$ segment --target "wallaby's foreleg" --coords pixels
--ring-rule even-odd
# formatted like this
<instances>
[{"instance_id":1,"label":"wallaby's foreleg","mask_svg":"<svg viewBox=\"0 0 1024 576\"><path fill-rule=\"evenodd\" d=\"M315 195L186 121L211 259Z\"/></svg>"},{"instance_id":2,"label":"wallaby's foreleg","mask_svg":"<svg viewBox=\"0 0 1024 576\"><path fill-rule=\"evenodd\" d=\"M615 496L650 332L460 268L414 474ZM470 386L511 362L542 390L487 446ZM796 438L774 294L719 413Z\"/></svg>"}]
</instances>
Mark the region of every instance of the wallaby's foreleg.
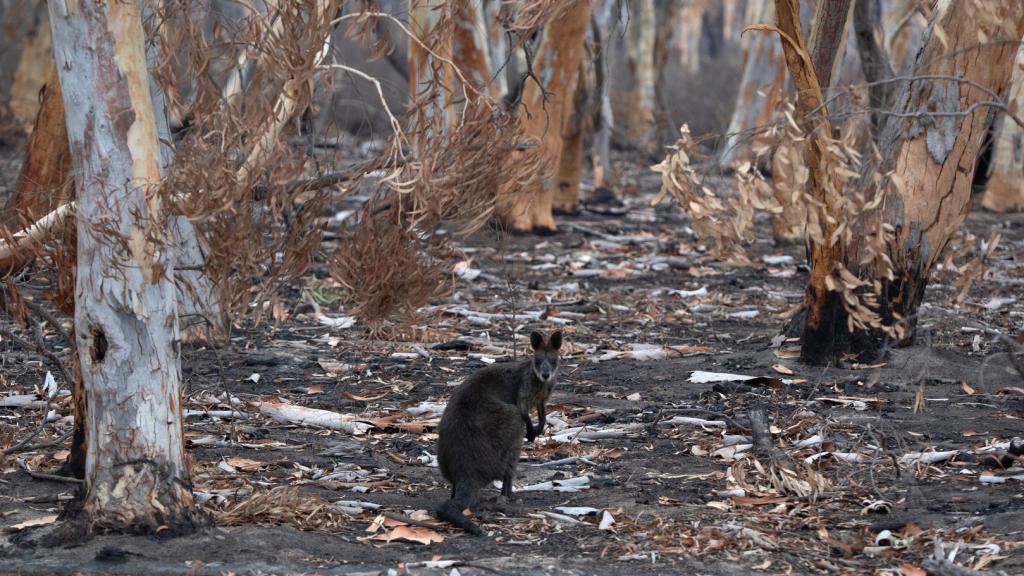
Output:
<instances>
[{"instance_id":1,"label":"wallaby's foreleg","mask_svg":"<svg viewBox=\"0 0 1024 576\"><path fill-rule=\"evenodd\" d=\"M525 425L526 433L526 437L528 441L532 442L539 435L539 431L536 430L531 420L530 415L528 410L527 412L522 414L522 419Z\"/></svg>"},{"instance_id":2,"label":"wallaby's foreleg","mask_svg":"<svg viewBox=\"0 0 1024 576\"><path fill-rule=\"evenodd\" d=\"M538 424L535 430L535 436L541 436L545 427L546 423L546 408L545 403L543 400L537 403L538 420Z\"/></svg>"},{"instance_id":3,"label":"wallaby's foreleg","mask_svg":"<svg viewBox=\"0 0 1024 576\"><path fill-rule=\"evenodd\" d=\"M513 498L513 494L512 490L513 484L513 475L512 471L507 471L502 480L502 484L501 495L505 497L507 502L512 502Z\"/></svg>"}]
</instances>

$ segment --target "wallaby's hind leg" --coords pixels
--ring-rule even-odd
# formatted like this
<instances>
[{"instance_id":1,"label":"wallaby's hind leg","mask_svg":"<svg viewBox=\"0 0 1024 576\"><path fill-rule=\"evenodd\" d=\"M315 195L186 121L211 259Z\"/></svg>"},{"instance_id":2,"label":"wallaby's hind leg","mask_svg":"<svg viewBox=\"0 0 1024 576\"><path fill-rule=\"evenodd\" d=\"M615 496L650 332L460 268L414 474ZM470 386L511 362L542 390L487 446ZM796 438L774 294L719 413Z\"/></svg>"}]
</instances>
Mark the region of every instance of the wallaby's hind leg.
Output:
<instances>
[{"instance_id":1,"label":"wallaby's hind leg","mask_svg":"<svg viewBox=\"0 0 1024 576\"><path fill-rule=\"evenodd\" d=\"M463 515L463 510L468 507L472 508L476 502L479 486L463 482L453 486L453 496L438 509L437 514L438 518L446 521L474 535L482 535L483 531L473 522Z\"/></svg>"}]
</instances>

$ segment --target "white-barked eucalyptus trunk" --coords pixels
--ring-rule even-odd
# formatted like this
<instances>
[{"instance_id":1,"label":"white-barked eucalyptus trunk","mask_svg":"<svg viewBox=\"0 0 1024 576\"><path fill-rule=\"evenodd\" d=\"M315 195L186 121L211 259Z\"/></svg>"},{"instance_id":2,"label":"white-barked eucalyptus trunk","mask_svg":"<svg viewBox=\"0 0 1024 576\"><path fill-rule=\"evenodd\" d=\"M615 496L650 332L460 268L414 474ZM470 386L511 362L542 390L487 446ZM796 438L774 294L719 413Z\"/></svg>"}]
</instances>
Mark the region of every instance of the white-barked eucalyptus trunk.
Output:
<instances>
[{"instance_id":1,"label":"white-barked eucalyptus trunk","mask_svg":"<svg viewBox=\"0 0 1024 576\"><path fill-rule=\"evenodd\" d=\"M193 504L189 475L184 458L176 295L173 279L173 237L156 192L161 172L157 119L150 90L140 1L103 1L51 0L50 11L55 59L61 82L78 203L76 213L78 245L75 329L88 410L86 474L83 510L94 529L149 532L169 529L174 532L192 528L201 518Z\"/></svg>"}]
</instances>

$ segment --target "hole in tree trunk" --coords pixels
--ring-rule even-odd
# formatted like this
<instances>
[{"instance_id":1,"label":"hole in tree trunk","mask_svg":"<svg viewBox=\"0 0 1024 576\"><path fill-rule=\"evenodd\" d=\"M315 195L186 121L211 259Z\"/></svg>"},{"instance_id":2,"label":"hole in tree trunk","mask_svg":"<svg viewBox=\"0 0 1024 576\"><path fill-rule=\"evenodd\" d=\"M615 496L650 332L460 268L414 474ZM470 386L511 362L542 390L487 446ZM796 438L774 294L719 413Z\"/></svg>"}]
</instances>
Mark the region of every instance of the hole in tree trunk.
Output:
<instances>
[{"instance_id":1,"label":"hole in tree trunk","mask_svg":"<svg viewBox=\"0 0 1024 576\"><path fill-rule=\"evenodd\" d=\"M108 343L104 333L99 327L92 327L92 341L91 354L93 362L100 363L104 360L108 347Z\"/></svg>"}]
</instances>

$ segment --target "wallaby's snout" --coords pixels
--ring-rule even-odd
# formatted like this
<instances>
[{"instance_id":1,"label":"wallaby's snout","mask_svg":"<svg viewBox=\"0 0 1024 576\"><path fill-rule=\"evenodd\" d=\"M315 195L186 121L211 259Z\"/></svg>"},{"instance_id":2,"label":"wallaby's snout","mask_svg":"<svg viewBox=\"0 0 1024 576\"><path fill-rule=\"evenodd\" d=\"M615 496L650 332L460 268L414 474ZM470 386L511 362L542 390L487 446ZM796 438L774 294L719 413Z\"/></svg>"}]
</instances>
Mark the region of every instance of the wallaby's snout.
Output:
<instances>
[{"instance_id":1,"label":"wallaby's snout","mask_svg":"<svg viewBox=\"0 0 1024 576\"><path fill-rule=\"evenodd\" d=\"M547 382L551 380L555 372L555 368L547 361L542 361L537 371L537 375L542 381Z\"/></svg>"},{"instance_id":2,"label":"wallaby's snout","mask_svg":"<svg viewBox=\"0 0 1024 576\"><path fill-rule=\"evenodd\" d=\"M553 375L553 372L548 364L545 364L542 369L541 374L541 378L546 382L550 380Z\"/></svg>"}]
</instances>

